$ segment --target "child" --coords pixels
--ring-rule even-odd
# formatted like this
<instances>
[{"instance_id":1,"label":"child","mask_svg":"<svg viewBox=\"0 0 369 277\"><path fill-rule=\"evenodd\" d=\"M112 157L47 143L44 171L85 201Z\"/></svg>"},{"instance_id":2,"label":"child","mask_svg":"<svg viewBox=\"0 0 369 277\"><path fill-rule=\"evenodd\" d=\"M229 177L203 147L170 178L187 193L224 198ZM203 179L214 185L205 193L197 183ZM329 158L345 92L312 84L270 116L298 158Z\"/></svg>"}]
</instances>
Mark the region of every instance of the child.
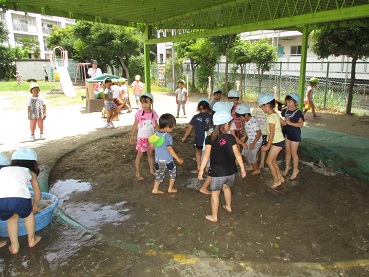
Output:
<instances>
[{"instance_id":1,"label":"child","mask_svg":"<svg viewBox=\"0 0 369 277\"><path fill-rule=\"evenodd\" d=\"M233 187L235 175L237 168L235 161L236 158L240 166L242 179L246 176L246 173L239 150L238 151L237 143L233 135L227 134L232 117L228 111L219 111L214 114L213 119L214 129L212 134L206 138L206 146L204 156L201 163L198 174L198 179L203 180L204 169L210 157L210 166L209 175L212 177L210 186L211 196L211 206L212 214L205 217L208 220L215 223L218 219L219 196L222 189L223 191L226 204L222 207L228 212L232 212L231 201L231 192L230 187Z\"/></svg>"},{"instance_id":2,"label":"child","mask_svg":"<svg viewBox=\"0 0 369 277\"><path fill-rule=\"evenodd\" d=\"M273 178L272 188L276 188L282 184L285 181L280 172L279 167L276 161L278 155L284 146L285 142L282 132L281 126L280 119L279 115L275 111L275 100L272 95L264 94L258 94L258 101L259 107L264 111L262 112L267 113L267 135L268 133L267 141L268 141L267 145L261 147L264 152L270 150L266 160L266 162L269 168Z\"/></svg>"},{"instance_id":3,"label":"child","mask_svg":"<svg viewBox=\"0 0 369 277\"><path fill-rule=\"evenodd\" d=\"M11 166L2 167L0 170L0 182L3 186L0 186L0 220L7 220L7 226L10 243L9 249L12 254L18 254L20 246L18 240L19 218L23 218L28 236L28 243L29 247L34 247L41 239L41 237L35 235L35 220L34 213L38 213L38 207L41 196L41 191L37 180L37 176L39 173L39 168L37 164L37 154L33 149L23 148L15 151L12 156ZM31 183L34 193L33 201L32 201L30 192L27 186L29 182ZM6 165L9 163L4 163L1 165Z\"/></svg>"},{"instance_id":4,"label":"child","mask_svg":"<svg viewBox=\"0 0 369 277\"><path fill-rule=\"evenodd\" d=\"M291 94L288 94L285 99L287 108L282 111L282 116L286 119L281 121L283 126L282 130L284 135L286 139L286 167L283 176L286 176L290 168L291 155L293 160L293 170L292 174L290 178L291 181L296 179L299 172L298 166L299 162L299 158L297 152L299 144L301 140L301 129L300 129L303 125L304 118L302 112L298 109L298 105L300 102L300 97L295 93Z\"/></svg>"},{"instance_id":5,"label":"child","mask_svg":"<svg viewBox=\"0 0 369 277\"><path fill-rule=\"evenodd\" d=\"M21 80L21 76L19 72L19 71L15 71L17 72L13 75L15 77L18 84L19 86L22 82Z\"/></svg>"},{"instance_id":6,"label":"child","mask_svg":"<svg viewBox=\"0 0 369 277\"><path fill-rule=\"evenodd\" d=\"M241 121L245 122L245 129L246 135L240 140L245 141L247 135L246 147L243 148L241 155L245 156L248 163L252 166L253 170L252 175L260 174L260 170L257 163L257 154L262 142L261 131L256 119L252 117L250 109L246 104L239 104L235 111L236 116L241 119Z\"/></svg>"},{"instance_id":7,"label":"child","mask_svg":"<svg viewBox=\"0 0 369 277\"><path fill-rule=\"evenodd\" d=\"M187 103L188 93L187 89L185 88L184 87L184 80L179 80L178 83L178 87L179 87L175 92L176 96L177 110L177 118L179 117L179 113L181 106L182 108L184 117L186 117L185 104Z\"/></svg>"},{"instance_id":8,"label":"child","mask_svg":"<svg viewBox=\"0 0 369 277\"><path fill-rule=\"evenodd\" d=\"M154 165L153 147L148 140L151 135L153 135L158 124L157 123L158 115L153 109L153 103L154 99L152 94L148 92L144 92L140 98L142 109L138 110L135 116L135 121L132 128L130 140L130 144L133 144L134 140L134 136L137 130L137 142L136 146L137 154L135 161L136 176L138 180L144 180L140 173L140 162L143 156L144 152L147 152L149 166L150 168L150 173L155 176Z\"/></svg>"},{"instance_id":9,"label":"child","mask_svg":"<svg viewBox=\"0 0 369 277\"><path fill-rule=\"evenodd\" d=\"M210 115L210 110L209 101L205 98L201 98L198 100L198 104L197 108L199 112L198 114L193 116L185 133L182 139L184 143L194 127L195 129L195 138L194 142L195 150L195 154L197 166L197 171L199 170L202 151L203 147L203 143L205 136L205 126L209 123Z\"/></svg>"},{"instance_id":10,"label":"child","mask_svg":"<svg viewBox=\"0 0 369 277\"><path fill-rule=\"evenodd\" d=\"M140 96L142 92L143 88L143 84L140 80L140 75L136 75L135 77L135 81L133 82L132 83L130 87L133 87L133 93L135 97L136 102L136 106L138 110L139 108L140 100Z\"/></svg>"},{"instance_id":11,"label":"child","mask_svg":"<svg viewBox=\"0 0 369 277\"><path fill-rule=\"evenodd\" d=\"M121 95L122 91L120 86L118 84L118 80L116 79L112 79L112 84L111 89L113 90L113 94L114 102L117 107L116 108L116 113L114 117L111 119L114 121L118 121L119 119L119 114L122 109L123 105L121 101Z\"/></svg>"},{"instance_id":12,"label":"child","mask_svg":"<svg viewBox=\"0 0 369 277\"><path fill-rule=\"evenodd\" d=\"M117 106L114 102L114 92L112 89L112 81L110 78L106 78L104 81L105 88L104 93L104 105L107 112L107 118L105 128L106 128L110 129L115 127L112 121L113 119L117 114Z\"/></svg>"},{"instance_id":13,"label":"child","mask_svg":"<svg viewBox=\"0 0 369 277\"><path fill-rule=\"evenodd\" d=\"M40 130L40 139L45 139L43 135L43 129L44 131L43 122L46 118L46 102L44 98L38 94L41 92L37 83L32 83L30 86L30 91L32 95L27 99L28 113L28 118L30 121L30 125L31 135L30 139L31 141L35 141L35 134L36 124Z\"/></svg>"},{"instance_id":14,"label":"child","mask_svg":"<svg viewBox=\"0 0 369 277\"><path fill-rule=\"evenodd\" d=\"M213 110L213 107L215 103L219 102L222 96L222 92L220 88L214 88L213 91L213 99L211 100L209 106L210 104L210 109Z\"/></svg>"},{"instance_id":15,"label":"child","mask_svg":"<svg viewBox=\"0 0 369 277\"><path fill-rule=\"evenodd\" d=\"M264 113L261 109L260 107L255 107L252 111L251 115L256 118L257 121L261 131L262 137L262 141L261 146L263 146L267 144L267 136L266 121L266 117ZM266 152L264 151L259 151L260 157L259 169L263 169L265 166L265 162Z\"/></svg>"},{"instance_id":16,"label":"child","mask_svg":"<svg viewBox=\"0 0 369 277\"><path fill-rule=\"evenodd\" d=\"M127 85L125 84L126 80L125 78L120 78L118 81L118 85L119 85L121 89L121 93L120 98L123 104L123 108L124 108L128 109L127 113L131 113L132 111L131 106L130 108L129 94Z\"/></svg>"},{"instance_id":17,"label":"child","mask_svg":"<svg viewBox=\"0 0 369 277\"><path fill-rule=\"evenodd\" d=\"M155 194L163 194L164 192L159 190L159 184L164 181L165 170L168 169L170 179L169 182L168 193L176 193L178 189L173 189L176 177L176 166L173 160L174 157L180 165L183 164L183 160L177 155L173 148L173 137L169 134L173 129L176 124L176 121L173 115L167 113L162 115L159 119L159 131L151 137L150 136L150 140L155 147L155 176L156 176L152 193Z\"/></svg>"},{"instance_id":18,"label":"child","mask_svg":"<svg viewBox=\"0 0 369 277\"><path fill-rule=\"evenodd\" d=\"M320 117L320 115L317 115L315 112L315 106L313 102L313 89L316 87L319 80L315 77L312 77L309 82L309 85L306 91L304 101L304 109L303 114L305 115L307 111L311 109L312 113L314 118Z\"/></svg>"},{"instance_id":19,"label":"child","mask_svg":"<svg viewBox=\"0 0 369 277\"><path fill-rule=\"evenodd\" d=\"M233 123L235 124L236 128L235 134L238 139L241 137L241 133L244 127L244 125L242 121L236 116L235 111L237 107L239 104L239 91L235 90L230 90L228 93L228 101L233 103L233 107L231 111L231 114L233 118Z\"/></svg>"}]
</instances>

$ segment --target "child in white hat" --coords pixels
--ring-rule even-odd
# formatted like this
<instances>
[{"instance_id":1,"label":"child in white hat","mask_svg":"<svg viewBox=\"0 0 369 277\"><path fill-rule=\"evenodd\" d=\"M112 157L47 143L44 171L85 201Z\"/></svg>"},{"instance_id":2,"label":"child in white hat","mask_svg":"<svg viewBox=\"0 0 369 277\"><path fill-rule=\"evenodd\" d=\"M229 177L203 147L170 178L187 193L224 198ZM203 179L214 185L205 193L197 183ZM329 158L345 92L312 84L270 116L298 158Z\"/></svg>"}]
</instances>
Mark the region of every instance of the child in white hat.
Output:
<instances>
[{"instance_id":1,"label":"child in white hat","mask_svg":"<svg viewBox=\"0 0 369 277\"><path fill-rule=\"evenodd\" d=\"M43 123L46 118L46 103L45 99L41 96L39 95L40 91L39 85L36 83L32 83L30 86L30 91L32 95L27 99L28 113L28 118L30 121L30 125L31 135L30 139L31 141L35 141L35 135L36 125L37 125L40 131L40 139L45 139L43 132L44 131L44 127Z\"/></svg>"}]
</instances>

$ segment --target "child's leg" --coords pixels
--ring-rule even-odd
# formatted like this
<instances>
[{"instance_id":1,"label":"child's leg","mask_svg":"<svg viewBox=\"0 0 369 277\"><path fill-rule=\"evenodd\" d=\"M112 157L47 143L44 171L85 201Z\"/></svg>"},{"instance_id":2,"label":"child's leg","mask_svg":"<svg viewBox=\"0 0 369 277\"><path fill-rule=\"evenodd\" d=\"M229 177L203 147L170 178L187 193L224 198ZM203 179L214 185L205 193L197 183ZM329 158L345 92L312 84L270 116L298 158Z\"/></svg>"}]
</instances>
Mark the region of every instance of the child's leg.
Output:
<instances>
[{"instance_id":1,"label":"child's leg","mask_svg":"<svg viewBox=\"0 0 369 277\"><path fill-rule=\"evenodd\" d=\"M19 216L16 214L14 214L11 218L7 220L7 228L10 241L11 245L9 247L10 252L13 254L17 254L19 252L20 244L19 246L18 235L18 230L19 226L18 224Z\"/></svg>"},{"instance_id":2,"label":"child's leg","mask_svg":"<svg viewBox=\"0 0 369 277\"><path fill-rule=\"evenodd\" d=\"M291 153L291 142L290 140L286 138L285 145L285 169L282 175L285 177L290 169Z\"/></svg>"},{"instance_id":3,"label":"child's leg","mask_svg":"<svg viewBox=\"0 0 369 277\"><path fill-rule=\"evenodd\" d=\"M159 188L160 182L156 182L155 180L153 190L152 189L152 194L164 194L164 192L159 190Z\"/></svg>"},{"instance_id":4,"label":"child's leg","mask_svg":"<svg viewBox=\"0 0 369 277\"><path fill-rule=\"evenodd\" d=\"M276 163L276 159L278 155L282 148L283 147L279 147L272 145L269 151L269 153L266 159L266 162L269 168L274 181L272 185L272 188L274 188L278 186L282 183L282 179L284 181L283 177L281 176L282 178L280 178L280 174L278 165Z\"/></svg>"},{"instance_id":5,"label":"child's leg","mask_svg":"<svg viewBox=\"0 0 369 277\"><path fill-rule=\"evenodd\" d=\"M216 191L212 191L211 194L211 205L212 215L207 215L205 218L210 221L215 222L217 222L217 217L219 205L219 198L220 190Z\"/></svg>"},{"instance_id":6,"label":"child's leg","mask_svg":"<svg viewBox=\"0 0 369 277\"><path fill-rule=\"evenodd\" d=\"M153 149L148 149L147 152L148 161L150 170L150 174L154 175L155 177L154 162L154 154Z\"/></svg>"},{"instance_id":7,"label":"child's leg","mask_svg":"<svg viewBox=\"0 0 369 277\"><path fill-rule=\"evenodd\" d=\"M231 196L232 196L230 187L226 184L223 184L223 188L222 189L224 194L224 198L226 203L226 205L223 205L223 208L228 212L232 212L231 203Z\"/></svg>"},{"instance_id":8,"label":"child's leg","mask_svg":"<svg viewBox=\"0 0 369 277\"><path fill-rule=\"evenodd\" d=\"M180 108L181 105L178 101L177 108L177 116L179 116Z\"/></svg>"},{"instance_id":9,"label":"child's leg","mask_svg":"<svg viewBox=\"0 0 369 277\"><path fill-rule=\"evenodd\" d=\"M199 149L195 147L195 153L197 166L197 170L199 170L201 163L201 161L202 149Z\"/></svg>"},{"instance_id":10,"label":"child's leg","mask_svg":"<svg viewBox=\"0 0 369 277\"><path fill-rule=\"evenodd\" d=\"M27 232L28 238L28 243L29 247L34 247L41 239L41 237L36 235L35 234L35 217L33 212L31 212L31 213L28 217L24 219L24 224Z\"/></svg>"},{"instance_id":11,"label":"child's leg","mask_svg":"<svg viewBox=\"0 0 369 277\"><path fill-rule=\"evenodd\" d=\"M135 161L136 176L138 180L144 180L144 179L140 174L140 162L143 156L143 152L138 151L137 154Z\"/></svg>"},{"instance_id":12,"label":"child's leg","mask_svg":"<svg viewBox=\"0 0 369 277\"><path fill-rule=\"evenodd\" d=\"M183 114L185 117L186 113L185 108L185 104L182 104Z\"/></svg>"},{"instance_id":13,"label":"child's leg","mask_svg":"<svg viewBox=\"0 0 369 277\"><path fill-rule=\"evenodd\" d=\"M111 122L112 118L112 110L107 110L107 118L106 122L109 123Z\"/></svg>"},{"instance_id":14,"label":"child's leg","mask_svg":"<svg viewBox=\"0 0 369 277\"><path fill-rule=\"evenodd\" d=\"M40 131L41 136L43 133L44 125L43 127L43 122L44 122L42 118L38 118L37 120L37 124Z\"/></svg>"},{"instance_id":15,"label":"child's leg","mask_svg":"<svg viewBox=\"0 0 369 277\"><path fill-rule=\"evenodd\" d=\"M177 189L172 188L174 187L175 179L170 179L169 183L168 192L169 193L176 193L177 191Z\"/></svg>"},{"instance_id":16,"label":"child's leg","mask_svg":"<svg viewBox=\"0 0 369 277\"><path fill-rule=\"evenodd\" d=\"M37 120L35 119L31 119L30 122L30 126L31 134L33 137L35 132Z\"/></svg>"},{"instance_id":17,"label":"child's leg","mask_svg":"<svg viewBox=\"0 0 369 277\"><path fill-rule=\"evenodd\" d=\"M261 151L259 152L260 154L260 158L261 156L259 168L262 169L265 167L265 163L266 153L265 151Z\"/></svg>"},{"instance_id":18,"label":"child's leg","mask_svg":"<svg viewBox=\"0 0 369 277\"><path fill-rule=\"evenodd\" d=\"M211 194L211 190L210 192L209 187L210 186L212 177L208 176L202 186L199 191L204 194L209 195Z\"/></svg>"},{"instance_id":19,"label":"child's leg","mask_svg":"<svg viewBox=\"0 0 369 277\"><path fill-rule=\"evenodd\" d=\"M299 146L299 142L291 141L291 153L293 161L293 172L290 178L290 180L295 180L299 172L299 166L298 168L299 163L299 159L297 151Z\"/></svg>"}]
</instances>

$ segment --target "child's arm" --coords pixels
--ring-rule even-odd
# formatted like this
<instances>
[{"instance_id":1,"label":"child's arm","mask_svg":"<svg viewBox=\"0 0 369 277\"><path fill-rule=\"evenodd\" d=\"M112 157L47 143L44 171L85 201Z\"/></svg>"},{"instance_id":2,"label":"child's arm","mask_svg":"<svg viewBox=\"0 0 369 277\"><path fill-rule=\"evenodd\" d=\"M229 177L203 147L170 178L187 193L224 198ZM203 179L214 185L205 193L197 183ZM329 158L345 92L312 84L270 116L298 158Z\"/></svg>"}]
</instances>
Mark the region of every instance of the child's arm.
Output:
<instances>
[{"instance_id":1,"label":"child's arm","mask_svg":"<svg viewBox=\"0 0 369 277\"><path fill-rule=\"evenodd\" d=\"M244 163L241 155L237 146L237 144L236 144L232 146L232 149L236 159L241 169L241 175L243 179L246 175L246 171L244 167Z\"/></svg>"},{"instance_id":2,"label":"child's arm","mask_svg":"<svg viewBox=\"0 0 369 277\"><path fill-rule=\"evenodd\" d=\"M46 105L43 105L44 111L43 116L43 120L47 119L46 118Z\"/></svg>"},{"instance_id":3,"label":"child's arm","mask_svg":"<svg viewBox=\"0 0 369 277\"><path fill-rule=\"evenodd\" d=\"M262 149L265 153L270 148L274 137L275 131L275 124L273 123L269 123L269 128L270 132L267 145L263 146L262 145Z\"/></svg>"},{"instance_id":4,"label":"child's arm","mask_svg":"<svg viewBox=\"0 0 369 277\"><path fill-rule=\"evenodd\" d=\"M286 126L287 125L286 120L285 120L281 117L279 118L281 125L282 126Z\"/></svg>"},{"instance_id":5,"label":"child's arm","mask_svg":"<svg viewBox=\"0 0 369 277\"><path fill-rule=\"evenodd\" d=\"M182 139L182 142L186 142L185 141L191 132L193 128L192 124L191 126L190 124L187 128L185 133Z\"/></svg>"},{"instance_id":6,"label":"child's arm","mask_svg":"<svg viewBox=\"0 0 369 277\"><path fill-rule=\"evenodd\" d=\"M157 120L155 122L155 131L159 131L159 126Z\"/></svg>"},{"instance_id":7,"label":"child's arm","mask_svg":"<svg viewBox=\"0 0 369 277\"><path fill-rule=\"evenodd\" d=\"M175 92L176 98L176 104L178 104L178 95L177 91Z\"/></svg>"},{"instance_id":8,"label":"child's arm","mask_svg":"<svg viewBox=\"0 0 369 277\"><path fill-rule=\"evenodd\" d=\"M284 125L289 125L295 127L299 127L299 128L303 127L303 119L301 118L299 118L299 121L294 123L295 122L291 122L288 118L285 122L286 124Z\"/></svg>"},{"instance_id":9,"label":"child's arm","mask_svg":"<svg viewBox=\"0 0 369 277\"><path fill-rule=\"evenodd\" d=\"M30 120L31 119L30 116L30 111L31 107L29 105L28 107L28 119Z\"/></svg>"},{"instance_id":10,"label":"child's arm","mask_svg":"<svg viewBox=\"0 0 369 277\"><path fill-rule=\"evenodd\" d=\"M32 200L33 210L34 212L38 212L38 206L41 199L41 192L39 184L37 178L36 174L34 172L30 171L32 178L30 182L31 183L34 194L33 201Z\"/></svg>"},{"instance_id":11,"label":"child's arm","mask_svg":"<svg viewBox=\"0 0 369 277\"><path fill-rule=\"evenodd\" d=\"M188 95L188 91L186 89L185 98L185 103L187 103Z\"/></svg>"},{"instance_id":12,"label":"child's arm","mask_svg":"<svg viewBox=\"0 0 369 277\"><path fill-rule=\"evenodd\" d=\"M133 144L134 142L134 137L137 130L138 125L138 121L136 118L135 121L132 127L132 129L130 139L130 144Z\"/></svg>"},{"instance_id":13,"label":"child's arm","mask_svg":"<svg viewBox=\"0 0 369 277\"><path fill-rule=\"evenodd\" d=\"M312 89L308 89L310 90L307 90L306 96L308 100L309 103L312 103L311 94Z\"/></svg>"},{"instance_id":14,"label":"child's arm","mask_svg":"<svg viewBox=\"0 0 369 277\"><path fill-rule=\"evenodd\" d=\"M211 147L211 145L207 144L205 147L204 155L203 156L201 160L201 163L198 174L198 178L199 180L203 180L203 176L204 170L208 161L210 157Z\"/></svg>"},{"instance_id":15,"label":"child's arm","mask_svg":"<svg viewBox=\"0 0 369 277\"><path fill-rule=\"evenodd\" d=\"M241 138L241 141L236 135L235 130L232 130L230 131L231 133L235 138L238 144L239 144L245 149L249 148L248 147L247 145L244 141L243 142Z\"/></svg>"},{"instance_id":16,"label":"child's arm","mask_svg":"<svg viewBox=\"0 0 369 277\"><path fill-rule=\"evenodd\" d=\"M256 144L259 140L262 134L261 135L261 130L257 130L257 132L256 130L257 134L255 138L251 144L250 147L250 149L255 149L255 146Z\"/></svg>"},{"instance_id":17,"label":"child's arm","mask_svg":"<svg viewBox=\"0 0 369 277\"><path fill-rule=\"evenodd\" d=\"M183 164L184 161L177 155L172 146L167 146L167 149L168 151L175 160L176 158L176 160L180 165Z\"/></svg>"}]
</instances>

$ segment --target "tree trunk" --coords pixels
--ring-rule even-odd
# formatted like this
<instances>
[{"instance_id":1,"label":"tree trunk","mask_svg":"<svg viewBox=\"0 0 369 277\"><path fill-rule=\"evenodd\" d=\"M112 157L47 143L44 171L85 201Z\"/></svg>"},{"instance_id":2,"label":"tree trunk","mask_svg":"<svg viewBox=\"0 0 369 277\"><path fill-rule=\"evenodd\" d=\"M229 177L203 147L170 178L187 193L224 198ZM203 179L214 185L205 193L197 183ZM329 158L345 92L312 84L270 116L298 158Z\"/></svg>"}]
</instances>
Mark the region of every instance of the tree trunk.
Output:
<instances>
[{"instance_id":1,"label":"tree trunk","mask_svg":"<svg viewBox=\"0 0 369 277\"><path fill-rule=\"evenodd\" d=\"M243 92L243 78L244 80L243 75L243 65L240 65L240 100L241 100L244 98L243 95L244 97Z\"/></svg>"},{"instance_id":2,"label":"tree trunk","mask_svg":"<svg viewBox=\"0 0 369 277\"><path fill-rule=\"evenodd\" d=\"M192 74L192 84L191 86L193 92L195 88L195 64L192 58L190 58L190 62Z\"/></svg>"},{"instance_id":3,"label":"tree trunk","mask_svg":"<svg viewBox=\"0 0 369 277\"><path fill-rule=\"evenodd\" d=\"M351 76L350 83L348 89L348 99L346 109L346 114L348 115L352 115L351 108L352 108L353 96L353 89L355 81L356 69L356 63L358 58L355 54L352 58Z\"/></svg>"},{"instance_id":4,"label":"tree trunk","mask_svg":"<svg viewBox=\"0 0 369 277\"><path fill-rule=\"evenodd\" d=\"M229 63L229 59L228 46L225 54L225 79L224 77L225 85L225 92L228 93L229 89L228 71Z\"/></svg>"},{"instance_id":5,"label":"tree trunk","mask_svg":"<svg viewBox=\"0 0 369 277\"><path fill-rule=\"evenodd\" d=\"M258 92L261 93L261 89L262 77L263 72L262 71L259 67L258 69Z\"/></svg>"},{"instance_id":6,"label":"tree trunk","mask_svg":"<svg viewBox=\"0 0 369 277\"><path fill-rule=\"evenodd\" d=\"M128 68L125 63L123 58L122 57L118 57L119 59L119 61L122 67L125 72L125 77L126 75L127 82L129 82L129 72Z\"/></svg>"}]
</instances>

